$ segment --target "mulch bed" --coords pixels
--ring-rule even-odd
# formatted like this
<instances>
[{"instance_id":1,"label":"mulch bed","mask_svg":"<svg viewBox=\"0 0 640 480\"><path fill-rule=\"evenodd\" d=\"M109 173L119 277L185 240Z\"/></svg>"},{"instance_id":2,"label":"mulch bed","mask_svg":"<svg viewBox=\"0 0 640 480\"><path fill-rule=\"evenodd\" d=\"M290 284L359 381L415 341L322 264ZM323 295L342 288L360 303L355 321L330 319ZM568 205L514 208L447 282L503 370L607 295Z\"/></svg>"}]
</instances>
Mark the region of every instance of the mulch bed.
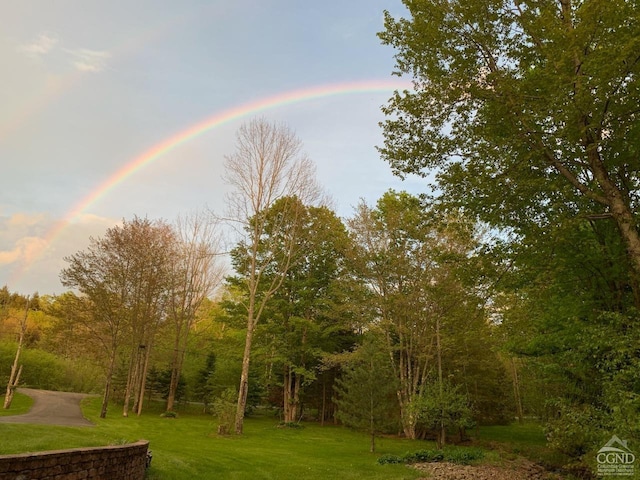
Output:
<instances>
[{"instance_id":1,"label":"mulch bed","mask_svg":"<svg viewBox=\"0 0 640 480\"><path fill-rule=\"evenodd\" d=\"M426 473L425 479L434 480L561 480L563 477L547 471L541 466L523 459L515 461L506 461L499 465L484 464L478 465L459 465L445 462L413 464L412 467Z\"/></svg>"}]
</instances>

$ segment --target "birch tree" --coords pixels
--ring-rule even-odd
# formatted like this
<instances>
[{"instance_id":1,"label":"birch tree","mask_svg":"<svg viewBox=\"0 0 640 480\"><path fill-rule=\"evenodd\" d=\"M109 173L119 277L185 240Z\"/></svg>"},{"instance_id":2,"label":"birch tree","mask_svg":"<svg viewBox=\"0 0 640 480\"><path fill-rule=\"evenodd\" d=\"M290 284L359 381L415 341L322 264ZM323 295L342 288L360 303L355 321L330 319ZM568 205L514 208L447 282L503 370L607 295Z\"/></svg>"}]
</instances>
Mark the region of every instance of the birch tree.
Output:
<instances>
[{"instance_id":1,"label":"birch tree","mask_svg":"<svg viewBox=\"0 0 640 480\"><path fill-rule=\"evenodd\" d=\"M303 154L301 142L287 126L270 123L264 119L256 119L242 126L236 135L236 151L225 159L225 180L234 189L228 197L229 216L242 238L240 244L246 251L247 261L245 278L247 295L246 305L247 327L235 422L235 432L240 435L243 430L244 415L247 400L251 351L254 333L267 303L280 286L290 265L290 255L285 255L275 268L279 274L273 275L266 288L259 289L266 268L273 268L272 259L259 253L271 251L263 244L269 240L264 237L266 211L278 200L285 197L296 198L303 204L312 204L320 200L321 192L315 178L315 167L309 158ZM279 239L285 239L285 251L292 251L297 241L293 231L283 231ZM299 202L292 202L291 209L297 208Z\"/></svg>"},{"instance_id":2,"label":"birch tree","mask_svg":"<svg viewBox=\"0 0 640 480\"><path fill-rule=\"evenodd\" d=\"M353 263L359 279L373 291L372 302L375 306L375 317L370 320L378 324L385 334L387 351L398 383L397 394L403 431L408 438L415 439L418 419L411 407L420 394L421 386L425 384L430 371L434 368L435 344L433 329L435 320L432 305L425 297L425 290L430 280L431 259L429 255L428 243L422 210L418 199L405 193L389 192L378 201L378 208L374 209L363 203L359 205L356 214L348 223L355 246Z\"/></svg>"},{"instance_id":3,"label":"birch tree","mask_svg":"<svg viewBox=\"0 0 640 480\"><path fill-rule=\"evenodd\" d=\"M419 434L420 413L415 407L427 388L441 388L446 375L456 373L456 383L465 384L467 366L481 357L475 353L472 360L466 345L473 342L486 345L479 334L487 328L478 294L466 285L460 273L475 268L472 250L475 245L472 225L442 218L440 213L426 208L418 198L403 192L390 191L383 195L374 209L362 203L353 217L348 223L355 246L353 263L356 274L372 293L371 303L376 308L370 321L385 333L387 350L398 384L397 394L403 431L408 438L417 438Z\"/></svg>"},{"instance_id":4,"label":"birch tree","mask_svg":"<svg viewBox=\"0 0 640 480\"><path fill-rule=\"evenodd\" d=\"M3 409L9 409L11 405L14 396L15 390L18 386L22 370L22 365L19 364L21 354L24 343L25 334L27 329L27 320L29 309L29 298L27 295L24 315L20 322L19 326L18 343L15 356L13 361L9 378L7 385Z\"/></svg>"}]
</instances>

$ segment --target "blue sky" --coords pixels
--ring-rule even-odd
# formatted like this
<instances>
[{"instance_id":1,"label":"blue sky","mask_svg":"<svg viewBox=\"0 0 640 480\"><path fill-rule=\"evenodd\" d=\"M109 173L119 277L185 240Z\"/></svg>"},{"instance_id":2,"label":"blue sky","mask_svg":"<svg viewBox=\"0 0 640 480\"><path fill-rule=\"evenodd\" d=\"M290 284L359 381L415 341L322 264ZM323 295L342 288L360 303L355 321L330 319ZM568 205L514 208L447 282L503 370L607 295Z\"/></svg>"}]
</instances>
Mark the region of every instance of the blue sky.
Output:
<instances>
[{"instance_id":1,"label":"blue sky","mask_svg":"<svg viewBox=\"0 0 640 480\"><path fill-rule=\"evenodd\" d=\"M172 221L179 215L207 207L222 212L226 187L221 179L224 156L233 153L235 131L248 117L222 125L171 151L124 181L79 214L50 243L46 233L118 169L163 140L223 110L295 89L338 83L393 79L393 49L381 45L375 33L381 30L385 8L397 16L405 12L400 0L363 0L308 2L297 0L172 1L160 0L61 0L57 1L21 0L0 2L0 106L0 159L3 169L0 193L0 284L22 293L62 293L57 274L66 265L62 258L88 246L90 236L101 236L107 228L135 215ZM425 186L419 181L400 182L380 158L374 146L382 144L380 108L392 91L359 93L317 99L271 109L260 114L269 120L286 123L300 138L309 157L316 163L319 182L327 189L340 216L348 217L361 197L372 204L389 187L418 193Z\"/></svg>"}]
</instances>

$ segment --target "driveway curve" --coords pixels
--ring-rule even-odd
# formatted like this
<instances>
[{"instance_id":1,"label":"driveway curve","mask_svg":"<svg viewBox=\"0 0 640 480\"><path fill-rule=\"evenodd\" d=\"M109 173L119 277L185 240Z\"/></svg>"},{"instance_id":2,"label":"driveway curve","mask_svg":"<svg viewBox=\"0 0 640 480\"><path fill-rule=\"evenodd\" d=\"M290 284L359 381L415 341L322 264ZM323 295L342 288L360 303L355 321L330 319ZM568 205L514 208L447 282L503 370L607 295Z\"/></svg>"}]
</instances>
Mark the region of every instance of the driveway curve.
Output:
<instances>
[{"instance_id":1,"label":"driveway curve","mask_svg":"<svg viewBox=\"0 0 640 480\"><path fill-rule=\"evenodd\" d=\"M64 426L93 426L95 425L84 417L80 408L80 401L84 398L91 396L87 394L41 390L26 388L19 388L17 391L30 397L34 400L33 406L26 414L0 417L0 423L11 423L51 425Z\"/></svg>"}]
</instances>

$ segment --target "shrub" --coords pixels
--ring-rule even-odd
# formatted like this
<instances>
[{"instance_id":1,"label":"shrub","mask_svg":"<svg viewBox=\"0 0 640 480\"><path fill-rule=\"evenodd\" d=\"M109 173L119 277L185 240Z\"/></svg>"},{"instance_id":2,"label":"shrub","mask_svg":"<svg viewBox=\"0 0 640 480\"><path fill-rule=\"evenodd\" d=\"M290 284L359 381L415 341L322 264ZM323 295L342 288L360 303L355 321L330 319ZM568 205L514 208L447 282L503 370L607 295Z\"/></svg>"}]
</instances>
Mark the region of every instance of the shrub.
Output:
<instances>
[{"instance_id":1,"label":"shrub","mask_svg":"<svg viewBox=\"0 0 640 480\"><path fill-rule=\"evenodd\" d=\"M214 400L212 407L213 414L218 418L219 422L217 433L220 435L225 435L231 432L234 423L236 410L236 401L237 391L233 388L229 388L224 391L220 397Z\"/></svg>"},{"instance_id":2,"label":"shrub","mask_svg":"<svg viewBox=\"0 0 640 480\"><path fill-rule=\"evenodd\" d=\"M279 428L299 429L303 429L305 427L304 426L297 422L280 422L278 425Z\"/></svg>"},{"instance_id":3,"label":"shrub","mask_svg":"<svg viewBox=\"0 0 640 480\"><path fill-rule=\"evenodd\" d=\"M476 448L450 448L445 450L421 450L406 454L402 457L388 454L380 457L377 462L379 464L408 463L407 464L417 463L448 462L458 464L469 464L484 457L484 451Z\"/></svg>"},{"instance_id":4,"label":"shrub","mask_svg":"<svg viewBox=\"0 0 640 480\"><path fill-rule=\"evenodd\" d=\"M21 353L20 363L23 367L19 385L48 390L79 391L86 392L99 391L101 383L101 374L99 368L89 364L88 362L76 361L65 359L40 349L24 348ZM6 384L11 367L15 357L17 346L16 342L0 342L0 373L6 373L6 375L0 375L0 381Z\"/></svg>"},{"instance_id":5,"label":"shrub","mask_svg":"<svg viewBox=\"0 0 640 480\"><path fill-rule=\"evenodd\" d=\"M455 449L450 449L445 452L444 459L445 461L458 464L469 464L476 460L482 459L484 457L484 453L481 449L471 448L453 448Z\"/></svg>"},{"instance_id":6,"label":"shrub","mask_svg":"<svg viewBox=\"0 0 640 480\"><path fill-rule=\"evenodd\" d=\"M389 454L385 454L378 458L377 463L381 465L388 464L398 464L405 463L404 459L402 457L395 455Z\"/></svg>"},{"instance_id":7,"label":"shrub","mask_svg":"<svg viewBox=\"0 0 640 480\"><path fill-rule=\"evenodd\" d=\"M606 430L606 414L596 407L589 405L574 405L562 400L548 403L557 411L555 418L548 421L545 432L550 446L555 450L574 458L580 458L588 452L596 450L603 436L602 432Z\"/></svg>"},{"instance_id":8,"label":"shrub","mask_svg":"<svg viewBox=\"0 0 640 480\"><path fill-rule=\"evenodd\" d=\"M414 463L437 462L444 460L444 454L442 451L432 450L420 450L413 453L408 453L403 457L406 463Z\"/></svg>"}]
</instances>

